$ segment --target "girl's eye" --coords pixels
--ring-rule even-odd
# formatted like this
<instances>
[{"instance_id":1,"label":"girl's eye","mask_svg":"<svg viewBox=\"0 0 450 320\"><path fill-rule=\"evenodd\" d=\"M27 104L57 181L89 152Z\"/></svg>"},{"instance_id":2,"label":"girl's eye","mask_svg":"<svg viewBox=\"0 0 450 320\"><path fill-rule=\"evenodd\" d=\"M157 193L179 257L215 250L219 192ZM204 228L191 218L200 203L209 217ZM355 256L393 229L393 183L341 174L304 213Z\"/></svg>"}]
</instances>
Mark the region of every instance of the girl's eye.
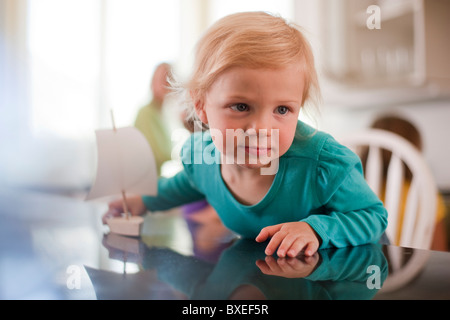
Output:
<instances>
[{"instance_id":1,"label":"girl's eye","mask_svg":"<svg viewBox=\"0 0 450 320\"><path fill-rule=\"evenodd\" d=\"M280 106L278 107L277 108L277 112L282 115L286 114L287 112L288 114L289 108L285 106Z\"/></svg>"},{"instance_id":2,"label":"girl's eye","mask_svg":"<svg viewBox=\"0 0 450 320\"><path fill-rule=\"evenodd\" d=\"M232 108L230 109L240 112L248 111L249 108L248 105L241 103L237 103L239 104L236 104L230 107Z\"/></svg>"}]
</instances>

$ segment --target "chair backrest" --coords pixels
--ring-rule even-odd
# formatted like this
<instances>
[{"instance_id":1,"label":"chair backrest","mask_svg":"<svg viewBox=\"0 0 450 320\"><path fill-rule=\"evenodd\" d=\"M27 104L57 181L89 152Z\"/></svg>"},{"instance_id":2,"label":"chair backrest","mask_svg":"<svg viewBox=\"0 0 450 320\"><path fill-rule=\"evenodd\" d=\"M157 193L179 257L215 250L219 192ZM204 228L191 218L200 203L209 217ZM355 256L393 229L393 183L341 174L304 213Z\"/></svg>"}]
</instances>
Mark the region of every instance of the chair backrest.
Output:
<instances>
[{"instance_id":1,"label":"chair backrest","mask_svg":"<svg viewBox=\"0 0 450 320\"><path fill-rule=\"evenodd\" d=\"M365 166L365 178L372 190L383 200L388 213L388 224L386 233L392 244L408 247L430 249L435 224L437 203L437 188L430 170L420 151L404 138L391 132L378 129L367 129L367 130L350 135L340 139L341 143L351 149L360 156L363 149L368 151ZM382 153L384 149L392 153L387 168L387 176L383 172L383 160ZM405 164L410 171L412 175L409 187L405 191ZM404 210L402 210L402 192L407 192Z\"/></svg>"}]
</instances>

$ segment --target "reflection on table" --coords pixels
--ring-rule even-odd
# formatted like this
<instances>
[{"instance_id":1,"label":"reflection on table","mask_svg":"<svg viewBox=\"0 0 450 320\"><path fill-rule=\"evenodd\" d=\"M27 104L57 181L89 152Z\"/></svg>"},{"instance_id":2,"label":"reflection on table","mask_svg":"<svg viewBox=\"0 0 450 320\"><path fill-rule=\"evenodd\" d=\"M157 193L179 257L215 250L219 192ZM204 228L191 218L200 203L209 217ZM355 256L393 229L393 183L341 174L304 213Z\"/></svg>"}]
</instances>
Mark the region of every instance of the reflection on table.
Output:
<instances>
[{"instance_id":1,"label":"reflection on table","mask_svg":"<svg viewBox=\"0 0 450 320\"><path fill-rule=\"evenodd\" d=\"M231 299L450 299L450 253L372 244L349 248L320 250L312 257L280 258L264 255L265 243L259 244L252 240L239 238L227 230L206 206L184 215L177 210L165 214L159 213L146 215L141 238L124 237L110 233L99 221L106 205L86 203L82 200L51 195L1 190L0 195L0 216L3 222L0 226L1 299Z\"/></svg>"},{"instance_id":2,"label":"reflection on table","mask_svg":"<svg viewBox=\"0 0 450 320\"><path fill-rule=\"evenodd\" d=\"M114 235L106 235L104 243L110 248L111 256L124 261L132 261L142 266L142 271L132 275L120 274L87 268L90 277L99 299L129 298L130 284L134 291L133 296L143 298L154 298L154 288L145 284L145 279L152 271L156 271L158 279L178 292L172 298L203 299L370 299L375 295L387 276L387 263L380 245L368 245L350 248L322 250L312 257L300 256L296 258L279 258L264 255L264 245L245 239L235 239L223 250L217 262L206 261L196 256L186 256L168 248L150 247L140 241L123 246L124 242ZM376 272L369 271L371 266Z\"/></svg>"}]
</instances>

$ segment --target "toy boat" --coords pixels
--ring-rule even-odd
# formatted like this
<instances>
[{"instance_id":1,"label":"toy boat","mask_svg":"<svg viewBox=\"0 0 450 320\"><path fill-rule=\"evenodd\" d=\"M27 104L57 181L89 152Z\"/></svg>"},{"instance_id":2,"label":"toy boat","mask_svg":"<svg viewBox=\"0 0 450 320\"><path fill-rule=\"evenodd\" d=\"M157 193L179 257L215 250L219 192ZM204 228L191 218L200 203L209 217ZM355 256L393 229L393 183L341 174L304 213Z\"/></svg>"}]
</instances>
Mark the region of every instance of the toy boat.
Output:
<instances>
[{"instance_id":1,"label":"toy boat","mask_svg":"<svg viewBox=\"0 0 450 320\"><path fill-rule=\"evenodd\" d=\"M98 153L96 178L85 200L91 200L109 196L122 196L124 212L122 217L111 218L106 221L112 233L129 236L139 236L144 219L139 216L132 216L128 209L126 197L126 193L130 193L142 195L156 195L157 189L157 172L155 159L151 147L143 134L137 129L133 127L116 128L114 122L114 118L111 112L113 123L113 129L101 130L96 130L96 137Z\"/></svg>"}]
</instances>

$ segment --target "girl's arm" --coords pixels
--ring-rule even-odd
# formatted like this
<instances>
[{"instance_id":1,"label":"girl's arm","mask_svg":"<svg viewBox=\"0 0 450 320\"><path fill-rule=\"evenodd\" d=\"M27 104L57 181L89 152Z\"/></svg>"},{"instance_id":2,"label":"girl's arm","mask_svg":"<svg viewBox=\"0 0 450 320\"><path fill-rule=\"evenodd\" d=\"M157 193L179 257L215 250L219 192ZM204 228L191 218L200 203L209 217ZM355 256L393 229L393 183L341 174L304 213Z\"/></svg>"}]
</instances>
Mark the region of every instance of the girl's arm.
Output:
<instances>
[{"instance_id":1,"label":"girl's arm","mask_svg":"<svg viewBox=\"0 0 450 320\"><path fill-rule=\"evenodd\" d=\"M299 222L288 222L263 228L256 238L257 242L262 242L271 237L266 249L266 255L272 255L276 250L279 257L295 257L300 251L304 251L306 256L312 256L319 248L357 246L359 245L378 242L387 225L387 213L382 203L372 191L365 181L358 164L336 185L325 179L324 185L319 185L319 190L328 190L328 197L326 191L321 194L325 203L320 213L312 214Z\"/></svg>"},{"instance_id":2,"label":"girl's arm","mask_svg":"<svg viewBox=\"0 0 450 320\"><path fill-rule=\"evenodd\" d=\"M378 242L387 225L387 212L382 203L366 183L359 164L357 164L346 175L332 192L328 194L323 193L324 209L323 214L313 214L303 220L309 224L321 238L321 248L353 246L370 243ZM320 186L324 191L327 187L326 185Z\"/></svg>"},{"instance_id":3,"label":"girl's arm","mask_svg":"<svg viewBox=\"0 0 450 320\"><path fill-rule=\"evenodd\" d=\"M156 196L142 196L142 200L146 208L151 211L156 211L167 210L185 204L200 200L205 198L204 194L197 190L189 178L185 170L183 170L171 178L160 178L158 181L158 188Z\"/></svg>"},{"instance_id":4,"label":"girl's arm","mask_svg":"<svg viewBox=\"0 0 450 320\"><path fill-rule=\"evenodd\" d=\"M159 178L158 183L158 188L156 196L137 195L127 196L127 206L132 215L141 215L148 211L158 211L167 210L185 204L199 200L204 198L204 195L197 190L192 184L184 170L170 178ZM108 211L104 214L102 220L106 224L106 220L110 218L120 216L124 211L122 199L118 199L109 203Z\"/></svg>"}]
</instances>

